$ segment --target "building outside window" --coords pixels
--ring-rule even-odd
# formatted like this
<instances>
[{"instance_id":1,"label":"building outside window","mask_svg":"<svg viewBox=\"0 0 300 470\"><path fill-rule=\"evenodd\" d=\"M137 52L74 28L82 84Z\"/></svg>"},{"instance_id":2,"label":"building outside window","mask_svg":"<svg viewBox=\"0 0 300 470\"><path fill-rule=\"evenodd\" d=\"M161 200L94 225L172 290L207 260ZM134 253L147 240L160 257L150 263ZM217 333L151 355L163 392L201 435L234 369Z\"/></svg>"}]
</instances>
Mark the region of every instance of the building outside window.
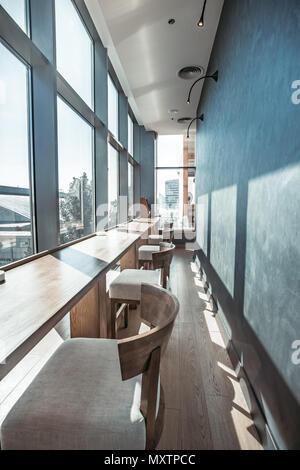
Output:
<instances>
[{"instance_id":1,"label":"building outside window","mask_svg":"<svg viewBox=\"0 0 300 470\"><path fill-rule=\"evenodd\" d=\"M112 227L118 225L119 201L119 152L113 147L109 144L108 147L108 227Z\"/></svg>"},{"instance_id":2,"label":"building outside window","mask_svg":"<svg viewBox=\"0 0 300 470\"><path fill-rule=\"evenodd\" d=\"M195 156L194 141L189 142L181 135L174 135L170 136L159 136L157 147L156 172L156 196L157 212L162 218L162 222L173 222L175 228L194 228L195 196Z\"/></svg>"},{"instance_id":3,"label":"building outside window","mask_svg":"<svg viewBox=\"0 0 300 470\"><path fill-rule=\"evenodd\" d=\"M20 27L26 34L28 32L27 27L27 1L25 0L0 0L0 4Z\"/></svg>"},{"instance_id":4,"label":"building outside window","mask_svg":"<svg viewBox=\"0 0 300 470\"><path fill-rule=\"evenodd\" d=\"M30 148L29 89L29 68L0 42L0 266L5 265L31 255L33 251L33 241L31 195L30 162L31 152Z\"/></svg>"},{"instance_id":5,"label":"building outside window","mask_svg":"<svg viewBox=\"0 0 300 470\"><path fill-rule=\"evenodd\" d=\"M56 38L57 60L57 70L87 104L91 109L93 105L93 43L78 13L71 0L56 0L55 4L56 18Z\"/></svg>"},{"instance_id":6,"label":"building outside window","mask_svg":"<svg viewBox=\"0 0 300 470\"><path fill-rule=\"evenodd\" d=\"M118 91L111 78L108 73L108 130L112 133L116 140L118 140L119 134L119 125L118 120L119 110L119 106L118 102L119 100L119 96Z\"/></svg>"},{"instance_id":7,"label":"building outside window","mask_svg":"<svg viewBox=\"0 0 300 470\"><path fill-rule=\"evenodd\" d=\"M58 99L58 146L59 202L60 234L60 243L63 244L90 234L95 231L94 202L93 161L93 128L59 97Z\"/></svg>"},{"instance_id":8,"label":"building outside window","mask_svg":"<svg viewBox=\"0 0 300 470\"><path fill-rule=\"evenodd\" d=\"M135 214L134 213L134 167L129 161L128 163L128 214L129 218L133 218Z\"/></svg>"},{"instance_id":9,"label":"building outside window","mask_svg":"<svg viewBox=\"0 0 300 470\"><path fill-rule=\"evenodd\" d=\"M133 122L130 116L128 114L128 152L133 158L133 142L134 126Z\"/></svg>"}]
</instances>

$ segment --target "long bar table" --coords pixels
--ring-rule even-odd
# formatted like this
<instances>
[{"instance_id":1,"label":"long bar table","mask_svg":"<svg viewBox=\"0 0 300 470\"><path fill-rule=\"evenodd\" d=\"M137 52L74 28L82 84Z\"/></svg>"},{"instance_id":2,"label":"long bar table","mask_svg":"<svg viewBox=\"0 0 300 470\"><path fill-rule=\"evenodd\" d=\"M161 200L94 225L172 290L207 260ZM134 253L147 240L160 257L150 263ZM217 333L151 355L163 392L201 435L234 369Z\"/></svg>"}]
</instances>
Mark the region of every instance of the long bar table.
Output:
<instances>
[{"instance_id":1,"label":"long bar table","mask_svg":"<svg viewBox=\"0 0 300 470\"><path fill-rule=\"evenodd\" d=\"M71 337L110 337L110 324L107 306L106 273L120 261L121 270L137 267L137 247L147 242L147 235L157 228L159 219L143 219L124 224L105 233L97 234L66 247L62 247L24 261L12 269L6 268L6 282L0 285L0 380L70 311Z\"/></svg>"}]
</instances>

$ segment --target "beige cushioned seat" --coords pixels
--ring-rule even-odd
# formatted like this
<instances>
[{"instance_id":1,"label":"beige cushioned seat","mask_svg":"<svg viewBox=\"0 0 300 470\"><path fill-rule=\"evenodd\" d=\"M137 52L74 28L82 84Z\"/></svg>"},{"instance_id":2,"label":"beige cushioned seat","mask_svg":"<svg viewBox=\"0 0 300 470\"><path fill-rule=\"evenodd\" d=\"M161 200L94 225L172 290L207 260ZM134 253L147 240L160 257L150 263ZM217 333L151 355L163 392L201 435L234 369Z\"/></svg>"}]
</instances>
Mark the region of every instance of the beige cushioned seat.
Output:
<instances>
[{"instance_id":1,"label":"beige cushioned seat","mask_svg":"<svg viewBox=\"0 0 300 470\"><path fill-rule=\"evenodd\" d=\"M148 245L144 245L139 248L139 260L144 261L151 261L152 259L152 253L155 252L159 252L160 250L160 246Z\"/></svg>"},{"instance_id":2,"label":"beige cushioned seat","mask_svg":"<svg viewBox=\"0 0 300 470\"><path fill-rule=\"evenodd\" d=\"M128 450L145 449L146 436L144 419L140 411L141 376L122 382L119 361L118 342L114 340L98 339L72 339L63 343L54 354L19 400L3 422L1 430L1 449L46 450Z\"/></svg>"},{"instance_id":3,"label":"beige cushioned seat","mask_svg":"<svg viewBox=\"0 0 300 470\"><path fill-rule=\"evenodd\" d=\"M131 300L135 300L140 301L141 297L141 283L156 285L160 285L160 278L161 274L160 271L147 271L131 269L128 269L121 272L119 276L110 284L109 292L110 298L115 299Z\"/></svg>"},{"instance_id":4,"label":"beige cushioned seat","mask_svg":"<svg viewBox=\"0 0 300 470\"><path fill-rule=\"evenodd\" d=\"M163 241L163 235L149 235L148 239L149 243L156 244L154 245L159 245L161 241L162 243Z\"/></svg>"}]
</instances>

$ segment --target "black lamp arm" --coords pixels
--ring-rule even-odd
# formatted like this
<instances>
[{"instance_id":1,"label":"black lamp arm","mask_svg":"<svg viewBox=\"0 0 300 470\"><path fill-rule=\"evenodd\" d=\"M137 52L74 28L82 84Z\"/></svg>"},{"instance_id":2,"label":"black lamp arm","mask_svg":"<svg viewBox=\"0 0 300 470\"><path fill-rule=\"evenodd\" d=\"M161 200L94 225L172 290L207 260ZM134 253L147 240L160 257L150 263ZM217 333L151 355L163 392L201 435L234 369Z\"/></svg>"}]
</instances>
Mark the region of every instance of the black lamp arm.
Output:
<instances>
[{"instance_id":1,"label":"black lamp arm","mask_svg":"<svg viewBox=\"0 0 300 470\"><path fill-rule=\"evenodd\" d=\"M193 119L192 120L190 123L188 127L187 134L187 138L189 138L189 135L190 129L193 123L197 120L205 121L204 120L204 116L203 114L200 116L196 117Z\"/></svg>"},{"instance_id":2,"label":"black lamp arm","mask_svg":"<svg viewBox=\"0 0 300 470\"><path fill-rule=\"evenodd\" d=\"M190 102L191 94L195 86L198 82L207 78L211 78L215 80L217 83L218 79L218 71L212 75L208 75L201 77L194 82L191 87L189 93L187 103L189 104Z\"/></svg>"}]
</instances>

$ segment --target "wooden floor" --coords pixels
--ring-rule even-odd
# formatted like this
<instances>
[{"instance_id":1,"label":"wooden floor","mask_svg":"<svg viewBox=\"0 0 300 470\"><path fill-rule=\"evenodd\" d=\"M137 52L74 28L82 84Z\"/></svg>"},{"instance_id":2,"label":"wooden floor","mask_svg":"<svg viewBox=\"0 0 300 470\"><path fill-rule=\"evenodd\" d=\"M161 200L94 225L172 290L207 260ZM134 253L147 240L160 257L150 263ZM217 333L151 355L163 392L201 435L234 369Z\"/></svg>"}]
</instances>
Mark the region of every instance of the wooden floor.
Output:
<instances>
[{"instance_id":1,"label":"wooden floor","mask_svg":"<svg viewBox=\"0 0 300 470\"><path fill-rule=\"evenodd\" d=\"M258 436L249 412L246 402L227 353L216 321L213 314L192 258L192 252L177 250L172 268L171 281L171 290L178 297L180 304L180 312L162 367L162 383L164 388L166 405L166 415L164 431L158 449L178 450L233 449L261 450Z\"/></svg>"},{"instance_id":2,"label":"wooden floor","mask_svg":"<svg viewBox=\"0 0 300 470\"><path fill-rule=\"evenodd\" d=\"M231 364L215 319L214 318L196 268L192 261L192 252L177 249L172 265L170 287L173 293L178 297L180 304L180 312L165 356L162 362L161 379L165 394L166 407L164 431L158 449L162 450L249 449L261 449L257 433L239 384ZM69 335L68 317L44 339L0 384L0 423L13 405L55 350ZM130 330L119 330L119 337L135 334L141 327L138 310L130 312Z\"/></svg>"}]
</instances>

